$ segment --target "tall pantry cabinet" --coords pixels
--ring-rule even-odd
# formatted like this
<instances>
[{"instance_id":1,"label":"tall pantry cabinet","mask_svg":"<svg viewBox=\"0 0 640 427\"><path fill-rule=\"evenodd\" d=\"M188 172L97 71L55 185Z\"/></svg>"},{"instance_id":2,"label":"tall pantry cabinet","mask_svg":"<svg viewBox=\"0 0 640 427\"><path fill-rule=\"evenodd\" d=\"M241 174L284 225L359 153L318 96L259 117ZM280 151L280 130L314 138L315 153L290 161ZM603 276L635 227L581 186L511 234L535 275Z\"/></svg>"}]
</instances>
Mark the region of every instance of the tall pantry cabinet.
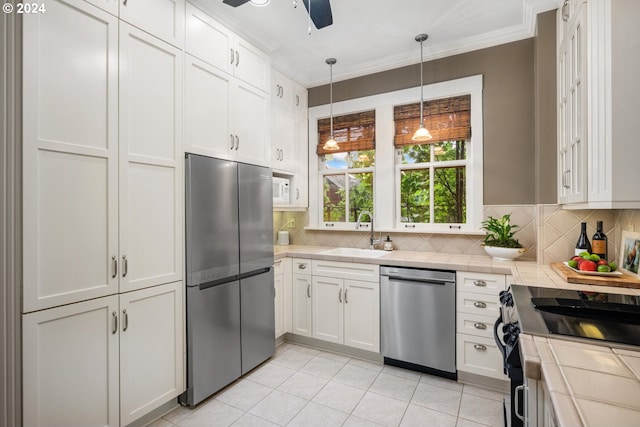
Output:
<instances>
[{"instance_id":1,"label":"tall pantry cabinet","mask_svg":"<svg viewBox=\"0 0 640 427\"><path fill-rule=\"evenodd\" d=\"M184 392L183 359L182 210L182 95L183 45L184 0L144 1L82 0L45 0L46 13L23 16L23 176L24 244L23 319L24 425L124 426ZM163 13L149 14L151 6Z\"/></svg>"}]
</instances>

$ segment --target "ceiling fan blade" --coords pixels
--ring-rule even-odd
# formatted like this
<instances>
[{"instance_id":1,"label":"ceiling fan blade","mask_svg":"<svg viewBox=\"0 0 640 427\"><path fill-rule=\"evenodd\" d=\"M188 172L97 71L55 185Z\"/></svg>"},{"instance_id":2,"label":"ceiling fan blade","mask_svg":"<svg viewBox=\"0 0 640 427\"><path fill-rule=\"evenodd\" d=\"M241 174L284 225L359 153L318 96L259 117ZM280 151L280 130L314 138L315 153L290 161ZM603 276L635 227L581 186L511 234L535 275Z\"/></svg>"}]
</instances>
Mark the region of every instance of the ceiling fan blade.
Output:
<instances>
[{"instance_id":1,"label":"ceiling fan blade","mask_svg":"<svg viewBox=\"0 0 640 427\"><path fill-rule=\"evenodd\" d=\"M233 7L237 7L242 5L250 1L251 0L223 0L223 3Z\"/></svg>"},{"instance_id":2,"label":"ceiling fan blade","mask_svg":"<svg viewBox=\"0 0 640 427\"><path fill-rule=\"evenodd\" d=\"M331 8L329 0L311 0L311 8L310 17L317 29L320 29L330 25L333 23ZM309 0L302 0L308 12L309 10Z\"/></svg>"}]
</instances>

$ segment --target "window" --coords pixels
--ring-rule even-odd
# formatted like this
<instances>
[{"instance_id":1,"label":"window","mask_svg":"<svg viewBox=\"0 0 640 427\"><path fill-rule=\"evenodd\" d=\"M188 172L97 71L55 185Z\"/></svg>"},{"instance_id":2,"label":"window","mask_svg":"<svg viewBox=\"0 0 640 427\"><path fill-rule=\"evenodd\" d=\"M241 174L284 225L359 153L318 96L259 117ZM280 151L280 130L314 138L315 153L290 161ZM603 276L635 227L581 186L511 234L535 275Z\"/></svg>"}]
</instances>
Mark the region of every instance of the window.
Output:
<instances>
[{"instance_id":1,"label":"window","mask_svg":"<svg viewBox=\"0 0 640 427\"><path fill-rule=\"evenodd\" d=\"M373 187L375 156L375 110L361 113L357 113L334 117L334 124L333 134L340 147L339 151L327 151L323 149L323 144L331 135L330 119L324 119L318 120L318 142L316 151L318 155L320 175L322 179L322 221L326 223L355 223L359 214L363 210L373 211Z\"/></svg>"},{"instance_id":2,"label":"window","mask_svg":"<svg viewBox=\"0 0 640 427\"><path fill-rule=\"evenodd\" d=\"M309 108L309 194L308 229L329 230L355 230L354 223L362 210L373 208L375 229L389 233L402 232L482 234L481 227L483 208L483 122L482 99L483 76L477 75L424 86L426 126L434 137L429 144L416 144L410 139L419 123L420 87L406 89L333 103L334 121L334 135L343 151L323 153L321 147L330 134L329 117L331 109L329 104ZM366 122L372 127L364 130Z\"/></svg>"},{"instance_id":3,"label":"window","mask_svg":"<svg viewBox=\"0 0 640 427\"><path fill-rule=\"evenodd\" d=\"M397 223L402 228L414 228L418 225L427 224L448 224L452 227L467 223L467 147L470 136L470 95L425 102L423 110L425 126L431 133L434 138L424 143L416 144L410 139L420 122L420 104L416 103L394 107L394 120L395 128L394 145L396 150L397 214Z\"/></svg>"}]
</instances>

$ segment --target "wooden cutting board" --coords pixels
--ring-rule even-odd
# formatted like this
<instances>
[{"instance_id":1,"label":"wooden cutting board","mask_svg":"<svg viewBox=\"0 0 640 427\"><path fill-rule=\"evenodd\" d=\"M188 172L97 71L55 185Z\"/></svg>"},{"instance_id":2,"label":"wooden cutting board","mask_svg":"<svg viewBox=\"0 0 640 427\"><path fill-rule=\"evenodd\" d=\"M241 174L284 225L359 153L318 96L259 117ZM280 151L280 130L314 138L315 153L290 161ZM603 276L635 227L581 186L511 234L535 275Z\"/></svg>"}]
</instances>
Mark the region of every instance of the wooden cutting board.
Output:
<instances>
[{"instance_id":1,"label":"wooden cutting board","mask_svg":"<svg viewBox=\"0 0 640 427\"><path fill-rule=\"evenodd\" d=\"M552 269L558 273L564 280L570 283L594 285L598 285L619 287L636 288L640 289L640 280L632 275L623 273L622 275L614 276L598 276L581 274L571 269L560 262L553 262L551 265Z\"/></svg>"}]
</instances>

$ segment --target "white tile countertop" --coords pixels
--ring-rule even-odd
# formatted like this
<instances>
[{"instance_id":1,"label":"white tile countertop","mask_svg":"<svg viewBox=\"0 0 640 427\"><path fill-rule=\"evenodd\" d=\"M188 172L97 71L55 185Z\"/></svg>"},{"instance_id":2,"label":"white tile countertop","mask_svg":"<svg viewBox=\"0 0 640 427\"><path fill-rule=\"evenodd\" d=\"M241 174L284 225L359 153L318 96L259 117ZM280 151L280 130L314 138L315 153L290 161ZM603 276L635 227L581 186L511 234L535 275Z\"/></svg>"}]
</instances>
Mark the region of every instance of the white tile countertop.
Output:
<instances>
[{"instance_id":1,"label":"white tile countertop","mask_svg":"<svg viewBox=\"0 0 640 427\"><path fill-rule=\"evenodd\" d=\"M586 343L520 334L524 373L528 378L545 381L553 404L559 427L640 426L640 349L636 351ZM497 261L487 256L406 251L392 251L378 258L348 257L322 254L330 247L292 245L275 247L275 258L294 257L424 268L435 268L511 275L510 283L542 287L551 287L576 290L640 295L640 290L620 287L573 284L566 282L548 266L526 261Z\"/></svg>"}]
</instances>

